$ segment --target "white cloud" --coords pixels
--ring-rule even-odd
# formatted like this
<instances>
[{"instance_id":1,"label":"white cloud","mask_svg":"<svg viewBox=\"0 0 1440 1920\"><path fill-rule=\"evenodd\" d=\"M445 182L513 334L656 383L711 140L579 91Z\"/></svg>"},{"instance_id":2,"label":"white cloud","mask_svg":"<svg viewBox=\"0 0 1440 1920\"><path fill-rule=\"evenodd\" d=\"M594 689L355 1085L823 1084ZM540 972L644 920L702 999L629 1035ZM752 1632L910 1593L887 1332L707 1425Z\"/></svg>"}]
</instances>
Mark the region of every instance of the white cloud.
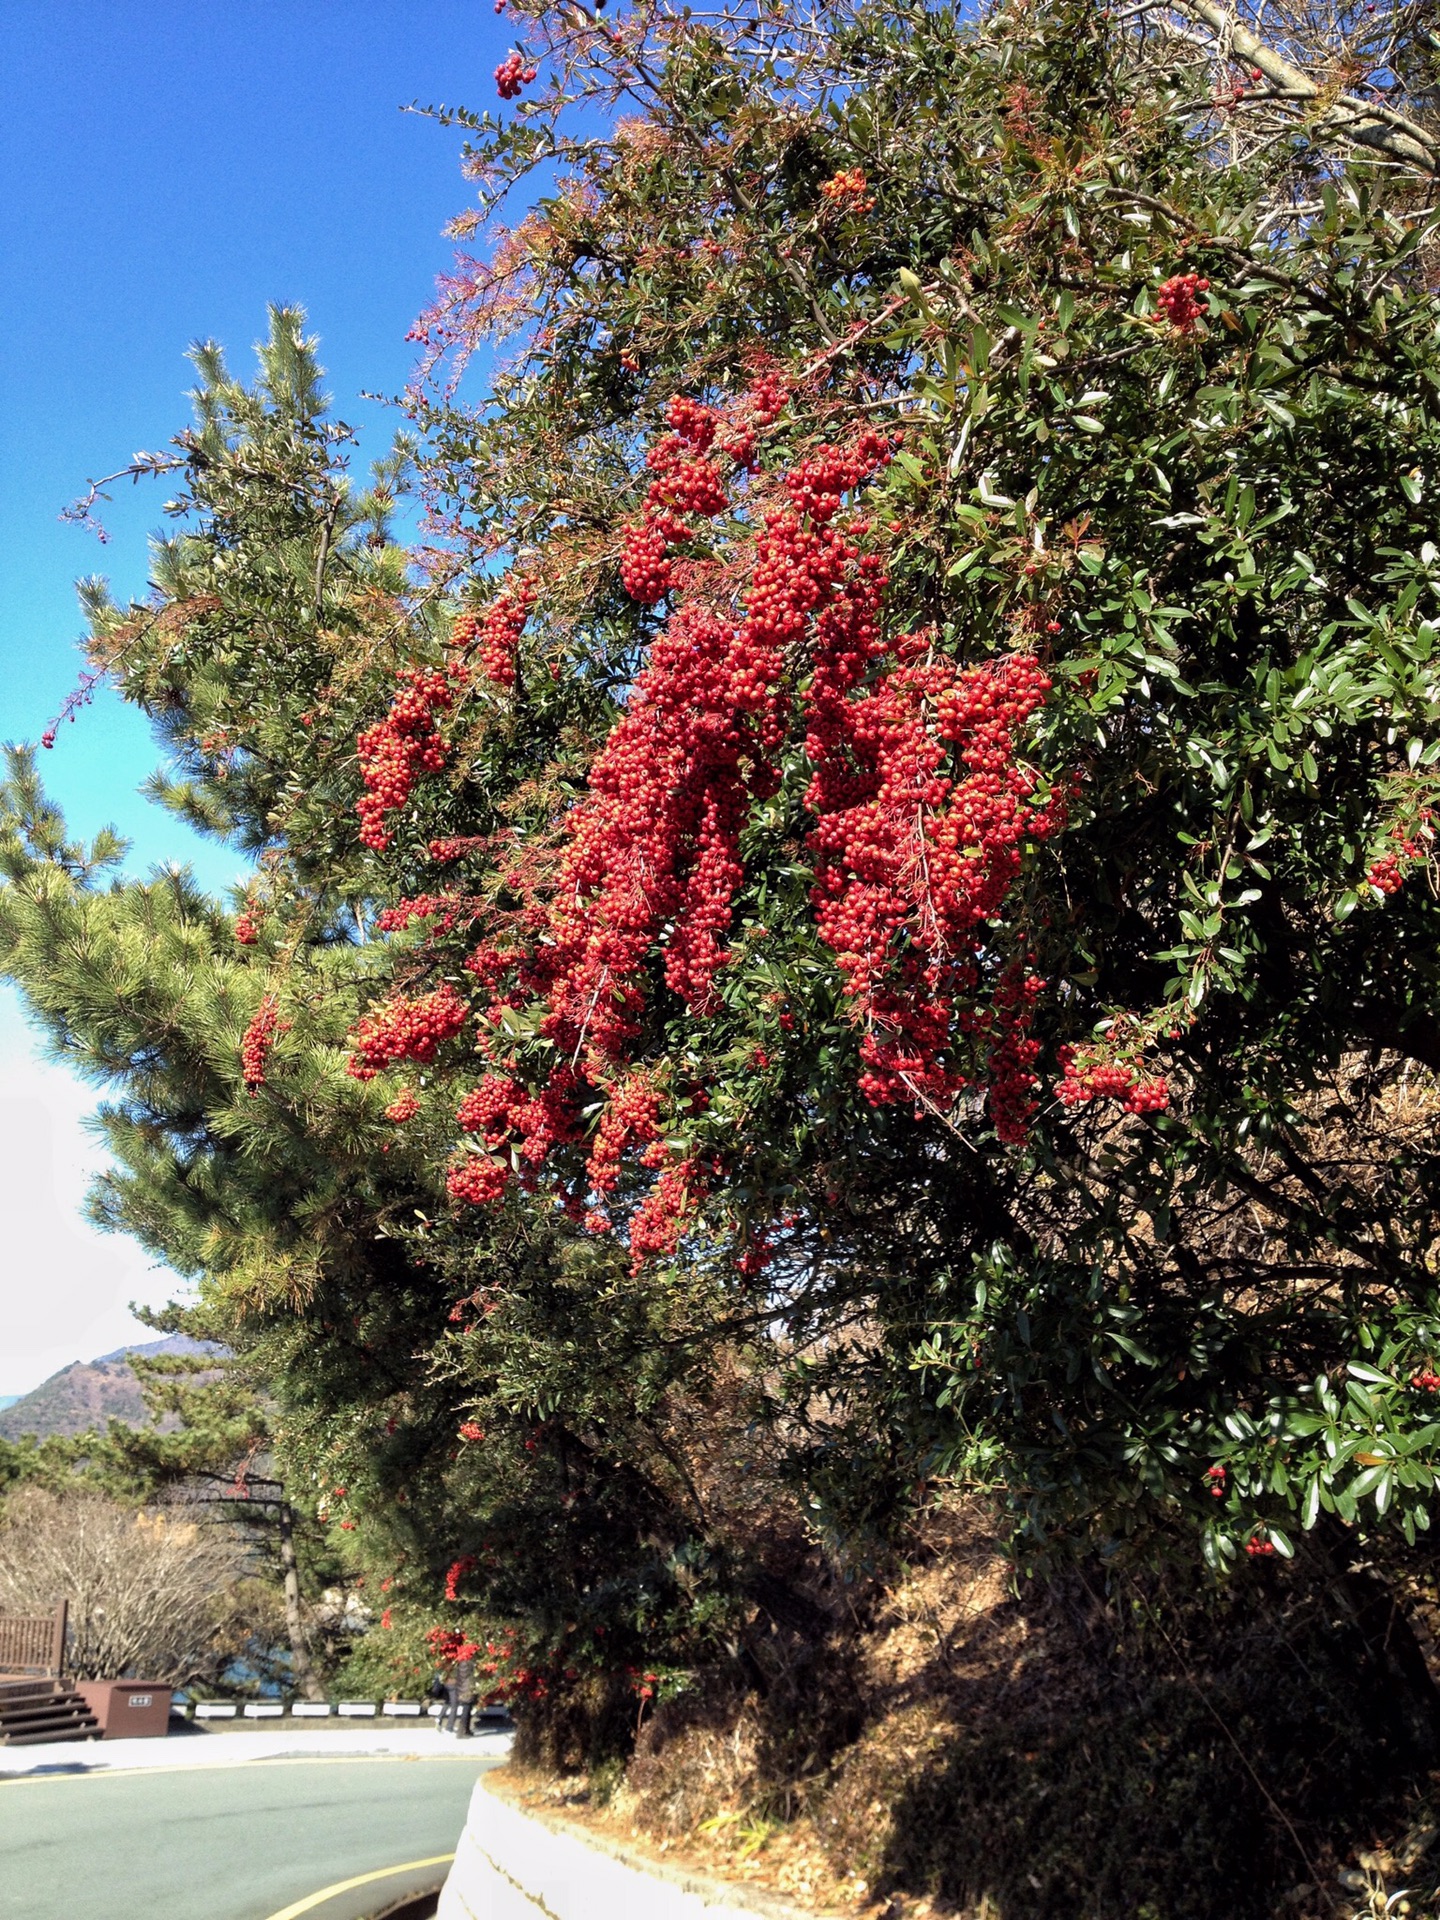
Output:
<instances>
[{"instance_id":1,"label":"white cloud","mask_svg":"<svg viewBox=\"0 0 1440 1920\"><path fill-rule=\"evenodd\" d=\"M90 1179L105 1163L104 1149L83 1126L98 1102L97 1091L47 1059L24 1023L16 993L0 988L0 1395L24 1393L67 1363L155 1337L127 1311L131 1299L154 1307L183 1291L186 1284L128 1237L96 1231L80 1212Z\"/></svg>"}]
</instances>

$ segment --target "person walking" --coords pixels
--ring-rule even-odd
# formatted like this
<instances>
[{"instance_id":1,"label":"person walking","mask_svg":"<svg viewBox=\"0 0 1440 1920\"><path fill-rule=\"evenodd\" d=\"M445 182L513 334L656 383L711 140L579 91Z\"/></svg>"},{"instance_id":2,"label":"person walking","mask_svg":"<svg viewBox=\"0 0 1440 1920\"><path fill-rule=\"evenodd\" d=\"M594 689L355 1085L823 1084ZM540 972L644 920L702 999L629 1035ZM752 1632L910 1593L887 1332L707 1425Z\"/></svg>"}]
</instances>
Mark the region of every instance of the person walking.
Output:
<instances>
[{"instance_id":1,"label":"person walking","mask_svg":"<svg viewBox=\"0 0 1440 1920\"><path fill-rule=\"evenodd\" d=\"M471 1736L471 1721L476 1694L473 1656L466 1652L450 1664L445 1675L445 1706L439 1721L440 1732L453 1731L457 1738Z\"/></svg>"},{"instance_id":2,"label":"person walking","mask_svg":"<svg viewBox=\"0 0 1440 1920\"><path fill-rule=\"evenodd\" d=\"M473 1656L467 1653L456 1663L455 1674L457 1687L458 1719L455 1729L456 1738L471 1736L471 1722L476 1693Z\"/></svg>"}]
</instances>

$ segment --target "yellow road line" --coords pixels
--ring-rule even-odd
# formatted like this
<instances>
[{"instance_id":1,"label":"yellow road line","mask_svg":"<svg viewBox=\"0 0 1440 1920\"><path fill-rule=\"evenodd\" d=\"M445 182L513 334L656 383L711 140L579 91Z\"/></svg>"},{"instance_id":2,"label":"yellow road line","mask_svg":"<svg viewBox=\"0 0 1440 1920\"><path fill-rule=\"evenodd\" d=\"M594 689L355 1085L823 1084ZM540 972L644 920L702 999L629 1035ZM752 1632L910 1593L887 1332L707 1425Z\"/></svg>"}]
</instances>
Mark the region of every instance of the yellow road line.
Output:
<instances>
[{"instance_id":1,"label":"yellow road line","mask_svg":"<svg viewBox=\"0 0 1440 1920\"><path fill-rule=\"evenodd\" d=\"M99 1767L64 1773L37 1773L0 1777L0 1788L76 1782L84 1780L152 1777L159 1774L183 1774L203 1776L208 1773L254 1767L267 1769L288 1765L312 1765L422 1762L441 1761L479 1764L483 1757L457 1753L393 1753L389 1754L282 1755L210 1762L180 1763L137 1768Z\"/></svg>"},{"instance_id":2,"label":"yellow road line","mask_svg":"<svg viewBox=\"0 0 1440 1920\"><path fill-rule=\"evenodd\" d=\"M310 1912L336 1896L367 1884L403 1873L430 1867L450 1864L455 1858L452 1852L356 1876L334 1884L302 1899L269 1916L267 1920L299 1920L299 1916Z\"/></svg>"}]
</instances>

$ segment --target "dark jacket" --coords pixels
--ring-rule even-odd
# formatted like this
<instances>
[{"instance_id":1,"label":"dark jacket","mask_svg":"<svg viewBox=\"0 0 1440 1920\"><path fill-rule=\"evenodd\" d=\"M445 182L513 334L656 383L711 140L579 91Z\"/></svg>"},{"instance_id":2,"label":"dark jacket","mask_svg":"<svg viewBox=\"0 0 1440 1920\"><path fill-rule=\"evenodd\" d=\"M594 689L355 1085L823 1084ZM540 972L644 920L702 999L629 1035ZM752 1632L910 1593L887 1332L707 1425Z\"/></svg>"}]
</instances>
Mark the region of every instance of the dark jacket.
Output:
<instances>
[{"instance_id":1,"label":"dark jacket","mask_svg":"<svg viewBox=\"0 0 1440 1920\"><path fill-rule=\"evenodd\" d=\"M452 1670L451 1681L457 1688L457 1698L461 1704L473 1703L476 1697L476 1688L474 1676L474 1664L471 1659L458 1661Z\"/></svg>"}]
</instances>

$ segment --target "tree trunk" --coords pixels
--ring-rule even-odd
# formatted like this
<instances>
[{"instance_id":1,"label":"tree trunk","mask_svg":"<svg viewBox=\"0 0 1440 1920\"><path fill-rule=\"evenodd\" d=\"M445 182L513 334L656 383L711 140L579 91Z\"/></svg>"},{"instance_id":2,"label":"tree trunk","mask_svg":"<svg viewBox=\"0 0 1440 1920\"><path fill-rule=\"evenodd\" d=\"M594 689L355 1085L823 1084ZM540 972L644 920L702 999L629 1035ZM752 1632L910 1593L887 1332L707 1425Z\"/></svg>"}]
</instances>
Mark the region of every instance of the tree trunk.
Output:
<instances>
[{"instance_id":1,"label":"tree trunk","mask_svg":"<svg viewBox=\"0 0 1440 1920\"><path fill-rule=\"evenodd\" d=\"M314 1669L302 1611L298 1572L293 1540L293 1515L288 1503L281 1502L278 1509L279 1554L283 1577L284 1606L294 1674L300 1691L307 1701L322 1701L325 1695Z\"/></svg>"}]
</instances>

